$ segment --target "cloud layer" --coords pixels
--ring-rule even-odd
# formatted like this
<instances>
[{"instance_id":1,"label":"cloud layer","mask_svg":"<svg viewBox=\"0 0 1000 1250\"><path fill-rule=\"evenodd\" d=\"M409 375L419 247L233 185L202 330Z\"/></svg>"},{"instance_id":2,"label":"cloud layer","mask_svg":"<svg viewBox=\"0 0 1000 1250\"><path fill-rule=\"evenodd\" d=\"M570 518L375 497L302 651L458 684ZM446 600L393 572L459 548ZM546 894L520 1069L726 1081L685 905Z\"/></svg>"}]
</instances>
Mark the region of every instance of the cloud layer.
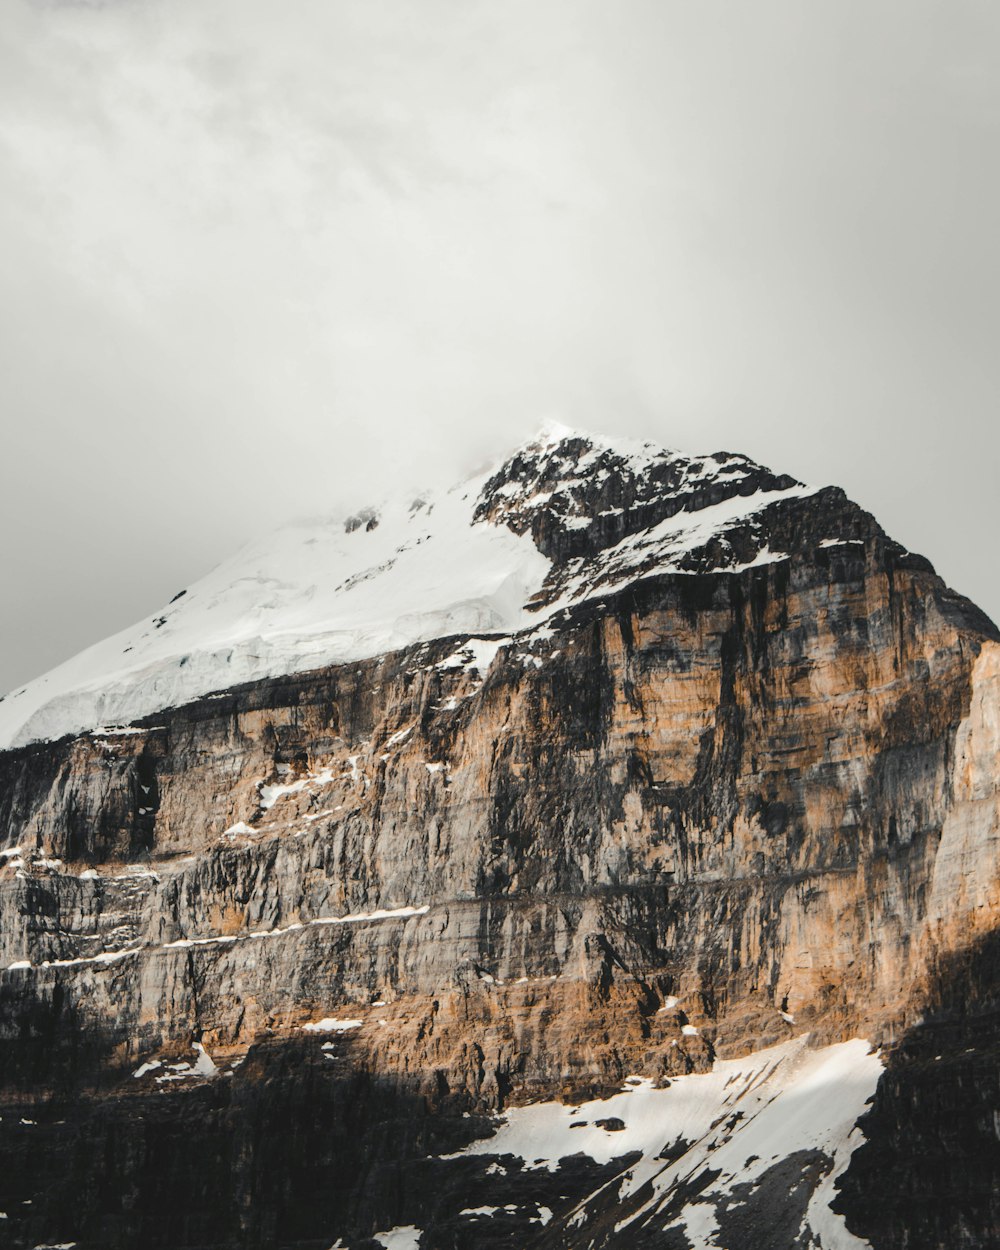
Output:
<instances>
[{"instance_id":1,"label":"cloud layer","mask_svg":"<svg viewBox=\"0 0 1000 1250\"><path fill-rule=\"evenodd\" d=\"M968 0L836 4L562 0L295 1L131 0L100 4L12 2L0 27L0 399L5 433L0 688L9 687L153 607L254 533L294 514L351 506L414 482L451 479L527 436L547 417L693 449L738 449L809 480L840 482L902 540L927 553L954 584L1000 615L990 558L1000 440L994 428L1000 253L997 249L1000 9Z\"/></svg>"}]
</instances>

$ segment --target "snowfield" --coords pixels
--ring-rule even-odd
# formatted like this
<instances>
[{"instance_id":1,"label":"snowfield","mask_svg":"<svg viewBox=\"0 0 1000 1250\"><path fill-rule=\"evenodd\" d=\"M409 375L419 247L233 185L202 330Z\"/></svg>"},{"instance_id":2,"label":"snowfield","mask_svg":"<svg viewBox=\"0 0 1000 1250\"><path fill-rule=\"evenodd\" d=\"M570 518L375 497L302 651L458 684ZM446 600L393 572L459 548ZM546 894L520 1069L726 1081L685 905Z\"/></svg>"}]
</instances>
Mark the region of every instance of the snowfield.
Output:
<instances>
[{"instance_id":1,"label":"snowfield","mask_svg":"<svg viewBox=\"0 0 1000 1250\"><path fill-rule=\"evenodd\" d=\"M579 1204L566 1220L569 1227L581 1227L610 1200L623 1207L617 1230L633 1229L636 1234L683 1193L694 1193L667 1226L683 1230L697 1250L724 1250L730 1241L719 1238L719 1214L745 1205L754 1188L773 1170L789 1166L785 1189L800 1178L806 1152L820 1152L824 1160L809 1196L802 1224L804 1243L827 1250L862 1250L867 1244L850 1233L841 1217L831 1210L837 1183L864 1137L856 1125L874 1094L883 1069L881 1058L859 1039L819 1049L809 1049L805 1035L741 1059L716 1062L711 1073L673 1078L665 1088L656 1088L650 1080L632 1078L616 1096L571 1107L552 1101L508 1110L496 1135L467 1147L460 1155L516 1156L530 1168L558 1171L560 1160L581 1152L600 1164L637 1152L642 1156L623 1170L619 1177ZM692 1184L708 1170L717 1174L704 1189ZM600 1125L618 1120L625 1128L608 1129Z\"/></svg>"},{"instance_id":2,"label":"snowfield","mask_svg":"<svg viewBox=\"0 0 1000 1250\"><path fill-rule=\"evenodd\" d=\"M375 529L363 523L348 533L343 517L287 527L248 547L195 584L157 615L90 648L0 701L0 749L107 725L118 725L241 683L379 655L418 642L456 634L511 633L532 623L524 605L541 587L550 566L528 536L518 537L505 527L471 521L483 476L419 506L403 500L382 509Z\"/></svg>"}]
</instances>

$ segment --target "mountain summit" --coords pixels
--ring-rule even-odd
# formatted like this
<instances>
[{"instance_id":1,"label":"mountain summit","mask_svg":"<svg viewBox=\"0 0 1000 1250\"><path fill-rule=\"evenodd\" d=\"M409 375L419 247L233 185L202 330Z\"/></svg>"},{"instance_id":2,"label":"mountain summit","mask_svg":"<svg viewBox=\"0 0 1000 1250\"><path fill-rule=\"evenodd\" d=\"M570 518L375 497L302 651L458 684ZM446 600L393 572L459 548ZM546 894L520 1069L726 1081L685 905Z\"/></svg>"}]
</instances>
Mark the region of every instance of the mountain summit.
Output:
<instances>
[{"instance_id":1,"label":"mountain summit","mask_svg":"<svg viewBox=\"0 0 1000 1250\"><path fill-rule=\"evenodd\" d=\"M688 456L632 441L603 439L556 427L524 445L502 464L445 492L391 501L349 516L289 526L241 551L147 619L85 651L0 701L0 748L110 725L122 725L238 684L370 657L440 637L463 634L511 638L536 628L592 597L616 592L649 574L731 572L807 554L821 544L863 541L880 530L839 492L815 490L735 454Z\"/></svg>"}]
</instances>

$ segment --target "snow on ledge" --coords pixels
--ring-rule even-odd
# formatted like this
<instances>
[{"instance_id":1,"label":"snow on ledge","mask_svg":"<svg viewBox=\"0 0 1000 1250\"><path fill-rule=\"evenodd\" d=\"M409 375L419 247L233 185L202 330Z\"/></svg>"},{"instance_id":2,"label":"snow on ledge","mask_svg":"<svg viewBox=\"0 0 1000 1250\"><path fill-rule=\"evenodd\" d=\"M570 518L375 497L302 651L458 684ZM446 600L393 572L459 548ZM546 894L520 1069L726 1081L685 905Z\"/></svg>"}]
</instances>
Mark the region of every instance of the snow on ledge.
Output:
<instances>
[{"instance_id":1,"label":"snow on ledge","mask_svg":"<svg viewBox=\"0 0 1000 1250\"><path fill-rule=\"evenodd\" d=\"M404 920L428 914L429 904L418 907L411 906L394 909L379 909L366 913L358 913L337 917L319 917L303 923L293 923L285 927L230 935L213 935L197 938L182 938L159 946L141 947L129 947L121 950L104 952L94 956L57 960L46 960L35 966L29 960L20 960L7 965L5 972L39 969L61 968L88 965L110 965L142 952L185 950L200 947L229 945L240 942L273 938L315 927L350 925L398 919Z\"/></svg>"},{"instance_id":2,"label":"snow on ledge","mask_svg":"<svg viewBox=\"0 0 1000 1250\"><path fill-rule=\"evenodd\" d=\"M357 1018L347 1019L327 1017L318 1021L309 1023L302 1026L303 1031L317 1033L346 1032L362 1027L363 1022Z\"/></svg>"}]
</instances>

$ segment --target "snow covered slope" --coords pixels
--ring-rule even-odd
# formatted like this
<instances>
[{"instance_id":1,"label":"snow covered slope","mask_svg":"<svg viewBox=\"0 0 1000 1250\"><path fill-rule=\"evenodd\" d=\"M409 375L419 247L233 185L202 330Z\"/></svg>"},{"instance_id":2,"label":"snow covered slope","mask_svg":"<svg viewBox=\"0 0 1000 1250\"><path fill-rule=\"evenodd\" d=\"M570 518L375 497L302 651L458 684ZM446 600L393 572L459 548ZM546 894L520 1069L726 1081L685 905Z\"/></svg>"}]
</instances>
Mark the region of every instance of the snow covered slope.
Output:
<instances>
[{"instance_id":1,"label":"snow covered slope","mask_svg":"<svg viewBox=\"0 0 1000 1250\"><path fill-rule=\"evenodd\" d=\"M424 504L401 502L379 512L376 526L364 515L356 526L343 518L286 527L226 561L156 615L88 649L0 702L0 746L41 739L106 724L118 724L242 682L375 655L418 641L457 633L508 632L528 622L523 605L541 586L550 565L528 537L518 537L505 527L471 523L479 483L473 482Z\"/></svg>"},{"instance_id":2,"label":"snow covered slope","mask_svg":"<svg viewBox=\"0 0 1000 1250\"><path fill-rule=\"evenodd\" d=\"M545 1169L558 1175L561 1162L581 1153L599 1163L627 1160L618 1176L582 1201L561 1222L565 1230L580 1230L578 1244L587 1245L587 1232L614 1218L614 1237L600 1245L659 1245L653 1230L660 1230L663 1246L689 1244L707 1250L753 1243L770 1218L799 1208L799 1227L775 1231L775 1244L819 1247L823 1250L860 1250L869 1244L852 1235L830 1205L837 1196L836 1183L865 1137L855 1124L868 1108L883 1070L881 1058L859 1039L819 1049L809 1049L807 1034L743 1058L717 1062L710 1073L675 1077L659 1089L648 1079L631 1078L617 1096L573 1106L550 1101L508 1110L496 1135L467 1148L462 1154L518 1158L530 1169ZM669 1229L683 1233L687 1240L668 1238Z\"/></svg>"},{"instance_id":3,"label":"snow covered slope","mask_svg":"<svg viewBox=\"0 0 1000 1250\"><path fill-rule=\"evenodd\" d=\"M743 457L727 455L689 457L622 440L602 440L556 428L535 439L496 469L435 496L401 500L356 515L290 526L248 547L177 597L162 612L90 648L0 701L0 749L108 725L120 725L236 684L379 655L421 641L454 635L505 637L537 626L559 611L596 593L608 593L652 572L693 572L691 553L712 549L711 567L731 571L779 558L754 520L775 505L807 496L813 491L788 477L777 477ZM725 537L739 531L742 542L729 548Z\"/></svg>"}]
</instances>

